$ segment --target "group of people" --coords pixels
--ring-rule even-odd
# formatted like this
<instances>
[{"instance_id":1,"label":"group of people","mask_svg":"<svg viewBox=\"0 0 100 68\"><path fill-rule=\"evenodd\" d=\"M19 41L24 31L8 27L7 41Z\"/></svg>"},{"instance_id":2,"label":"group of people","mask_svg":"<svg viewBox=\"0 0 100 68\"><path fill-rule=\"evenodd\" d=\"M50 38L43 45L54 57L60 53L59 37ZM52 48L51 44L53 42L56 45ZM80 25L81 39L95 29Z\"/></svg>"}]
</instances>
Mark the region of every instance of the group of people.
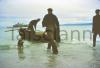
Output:
<instances>
[{"instance_id":1,"label":"group of people","mask_svg":"<svg viewBox=\"0 0 100 68\"><path fill-rule=\"evenodd\" d=\"M48 14L45 15L42 22L42 27L46 27L45 31L47 34L49 41L48 40L48 45L47 49L51 49L52 46L53 55L54 54L58 54L57 44L56 43L61 41L60 38L60 30L58 18L57 19L56 15L53 14L53 9L52 8L48 8L48 10L47 8ZM96 38L99 33L99 37L100 35L100 11L98 8L95 12L96 14L93 18L93 25L92 29L93 35L93 47L95 47L96 43ZM32 20L29 24L28 29L31 30L32 34L35 34L36 26L38 21L39 23L40 19L35 19L37 20ZM19 42L22 41L21 39Z\"/></svg>"},{"instance_id":2,"label":"group of people","mask_svg":"<svg viewBox=\"0 0 100 68\"><path fill-rule=\"evenodd\" d=\"M53 9L52 8L48 8L48 10L47 8L48 14L45 15L42 22L42 26L47 28L45 30L45 31L47 35L48 39L48 45L47 49L51 49L52 47L53 54L58 54L57 43L58 42L60 42L60 30L58 18L56 17L57 16L52 13L53 11ZM37 23L41 20L39 19L35 19L37 20L33 20L29 23L28 28L28 30L30 30L34 36L35 34L36 27ZM23 45L23 40L22 42L23 38L23 37L21 33L20 34L22 38L18 41L18 42L20 49Z\"/></svg>"}]
</instances>

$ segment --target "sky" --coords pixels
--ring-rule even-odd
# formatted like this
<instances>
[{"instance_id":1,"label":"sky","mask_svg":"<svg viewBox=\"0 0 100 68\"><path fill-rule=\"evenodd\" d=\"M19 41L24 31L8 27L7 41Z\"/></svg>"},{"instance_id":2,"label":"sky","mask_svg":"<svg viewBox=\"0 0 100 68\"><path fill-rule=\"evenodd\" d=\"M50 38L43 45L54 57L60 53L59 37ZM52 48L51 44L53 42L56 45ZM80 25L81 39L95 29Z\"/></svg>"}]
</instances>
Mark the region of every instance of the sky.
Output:
<instances>
[{"instance_id":1,"label":"sky","mask_svg":"<svg viewBox=\"0 0 100 68\"><path fill-rule=\"evenodd\" d=\"M60 21L65 22L90 22L92 21L92 17L95 15L95 11L96 9L100 9L100 0L0 0L0 18L3 17L12 17L10 18L15 17L21 18L19 17L26 18L32 18L34 19L39 18L43 19L44 15L47 14L47 8L51 8L53 9L53 13L57 16Z\"/></svg>"}]
</instances>

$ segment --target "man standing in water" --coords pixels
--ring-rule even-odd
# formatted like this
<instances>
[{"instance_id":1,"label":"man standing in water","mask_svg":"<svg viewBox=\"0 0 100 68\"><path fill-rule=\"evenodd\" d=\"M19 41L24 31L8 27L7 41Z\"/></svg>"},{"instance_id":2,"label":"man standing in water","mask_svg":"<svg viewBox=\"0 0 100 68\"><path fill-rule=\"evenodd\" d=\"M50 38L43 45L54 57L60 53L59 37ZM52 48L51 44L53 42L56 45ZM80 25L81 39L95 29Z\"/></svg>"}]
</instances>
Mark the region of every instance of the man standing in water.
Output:
<instances>
[{"instance_id":1,"label":"man standing in water","mask_svg":"<svg viewBox=\"0 0 100 68\"><path fill-rule=\"evenodd\" d=\"M96 38L99 33L99 37L100 35L100 13L99 15L100 11L98 8L95 12L96 14L93 18L93 25L92 29L93 35L93 47L95 47L96 43Z\"/></svg>"},{"instance_id":2,"label":"man standing in water","mask_svg":"<svg viewBox=\"0 0 100 68\"><path fill-rule=\"evenodd\" d=\"M58 31L58 35L59 33L59 23L57 17L51 12L53 11L52 8L48 8L47 11L48 9L48 14L45 15L43 21L42 22L42 26L45 27L46 27L46 31L48 36L49 41L48 44L48 48L46 49L51 49L52 46L52 50L54 54L58 54L58 51L56 43L57 42L56 39L55 35L56 37L55 33L57 29ZM59 43L60 40L60 35L58 41Z\"/></svg>"}]
</instances>

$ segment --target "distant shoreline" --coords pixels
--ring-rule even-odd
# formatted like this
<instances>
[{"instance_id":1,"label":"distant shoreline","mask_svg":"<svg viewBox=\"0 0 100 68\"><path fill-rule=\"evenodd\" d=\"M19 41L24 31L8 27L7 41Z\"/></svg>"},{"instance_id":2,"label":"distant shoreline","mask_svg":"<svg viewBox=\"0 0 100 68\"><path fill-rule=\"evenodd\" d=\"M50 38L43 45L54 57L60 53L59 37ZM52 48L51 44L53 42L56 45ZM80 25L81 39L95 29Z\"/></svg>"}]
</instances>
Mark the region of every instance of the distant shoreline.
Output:
<instances>
[{"instance_id":1,"label":"distant shoreline","mask_svg":"<svg viewBox=\"0 0 100 68\"><path fill-rule=\"evenodd\" d=\"M60 26L92 26L92 23L83 23L81 24L60 24ZM1 26L0 24L0 28L13 28L10 26Z\"/></svg>"},{"instance_id":2,"label":"distant shoreline","mask_svg":"<svg viewBox=\"0 0 100 68\"><path fill-rule=\"evenodd\" d=\"M88 26L93 24L91 23L82 23L80 24L61 24L61 26L85 26L86 25L87 26L88 24Z\"/></svg>"}]
</instances>

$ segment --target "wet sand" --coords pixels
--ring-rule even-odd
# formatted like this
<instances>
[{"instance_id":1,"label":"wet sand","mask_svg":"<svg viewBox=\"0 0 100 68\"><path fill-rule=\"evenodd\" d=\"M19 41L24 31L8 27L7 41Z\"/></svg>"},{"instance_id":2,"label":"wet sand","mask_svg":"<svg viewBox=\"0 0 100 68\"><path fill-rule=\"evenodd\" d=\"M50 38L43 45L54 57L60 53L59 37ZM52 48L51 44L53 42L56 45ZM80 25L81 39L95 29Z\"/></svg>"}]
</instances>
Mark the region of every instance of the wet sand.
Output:
<instances>
[{"instance_id":1,"label":"wet sand","mask_svg":"<svg viewBox=\"0 0 100 68\"><path fill-rule=\"evenodd\" d=\"M100 68L100 43L97 43L97 46L94 48L93 49L91 42L90 44L86 43L78 43L74 44L70 43L65 43L61 42L63 43L59 43L58 50L59 48L59 54L57 55L52 54L52 51L50 50L45 49L47 48L47 43L34 43L24 44L24 48L22 49L17 49L16 46L10 47L4 47L0 48L0 68Z\"/></svg>"}]
</instances>

